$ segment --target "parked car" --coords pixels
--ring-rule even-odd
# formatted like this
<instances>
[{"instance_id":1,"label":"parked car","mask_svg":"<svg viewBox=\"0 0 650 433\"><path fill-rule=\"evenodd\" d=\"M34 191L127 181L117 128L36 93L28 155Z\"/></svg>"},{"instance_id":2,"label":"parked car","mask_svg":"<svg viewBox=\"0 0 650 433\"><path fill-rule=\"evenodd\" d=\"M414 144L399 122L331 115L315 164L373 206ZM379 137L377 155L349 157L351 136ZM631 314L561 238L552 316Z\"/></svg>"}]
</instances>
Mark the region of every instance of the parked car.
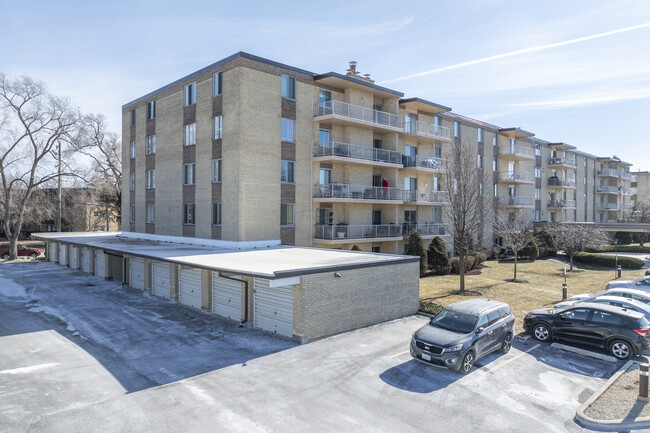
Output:
<instances>
[{"instance_id":1,"label":"parked car","mask_svg":"<svg viewBox=\"0 0 650 433\"><path fill-rule=\"evenodd\" d=\"M650 323L642 313L621 307L591 302L582 302L569 307L558 309L543 309L535 310L527 314L524 319L524 329L539 341L548 342L558 339L604 348L618 359L623 360L629 359L633 354L639 354L647 352L650 347Z\"/></svg>"},{"instance_id":2,"label":"parked car","mask_svg":"<svg viewBox=\"0 0 650 433\"><path fill-rule=\"evenodd\" d=\"M560 302L555 304L555 308L561 308L570 306L580 301L586 301L597 298L611 296L622 297L636 300L650 305L650 292L640 290L625 288L616 288L593 294L581 294L570 297L569 300Z\"/></svg>"},{"instance_id":3,"label":"parked car","mask_svg":"<svg viewBox=\"0 0 650 433\"><path fill-rule=\"evenodd\" d=\"M618 296L601 296L593 299L587 302L618 306L642 313L650 322L650 304L644 303L640 301L629 298Z\"/></svg>"},{"instance_id":4,"label":"parked car","mask_svg":"<svg viewBox=\"0 0 650 433\"><path fill-rule=\"evenodd\" d=\"M514 333L514 326L515 318L507 304L487 299L472 299L455 303L446 308L413 334L410 347L411 356L416 359L431 364L448 368L464 374L469 373L477 360L496 350L506 353L510 350Z\"/></svg>"},{"instance_id":5,"label":"parked car","mask_svg":"<svg viewBox=\"0 0 650 433\"><path fill-rule=\"evenodd\" d=\"M31 248L26 246L22 244L17 244L18 252L18 256L24 256L32 258L35 258L40 255L40 250L36 248ZM9 244L0 245L0 258L4 260L9 259Z\"/></svg>"},{"instance_id":6,"label":"parked car","mask_svg":"<svg viewBox=\"0 0 650 433\"><path fill-rule=\"evenodd\" d=\"M606 285L606 290L614 288L636 288L642 290L650 290L650 276L645 276L636 280L617 280L609 281Z\"/></svg>"}]
</instances>

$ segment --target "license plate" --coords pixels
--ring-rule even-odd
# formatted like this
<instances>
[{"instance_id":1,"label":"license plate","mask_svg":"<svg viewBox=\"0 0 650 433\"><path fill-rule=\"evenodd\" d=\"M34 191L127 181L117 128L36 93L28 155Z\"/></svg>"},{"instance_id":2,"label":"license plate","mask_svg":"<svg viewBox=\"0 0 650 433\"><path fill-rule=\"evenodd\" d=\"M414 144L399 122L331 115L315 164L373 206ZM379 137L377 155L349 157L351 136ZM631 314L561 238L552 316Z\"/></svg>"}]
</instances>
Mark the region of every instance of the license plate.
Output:
<instances>
[{"instance_id":1,"label":"license plate","mask_svg":"<svg viewBox=\"0 0 650 433\"><path fill-rule=\"evenodd\" d=\"M422 359L427 361L431 361L431 359L432 359L430 355L426 354L422 354Z\"/></svg>"}]
</instances>

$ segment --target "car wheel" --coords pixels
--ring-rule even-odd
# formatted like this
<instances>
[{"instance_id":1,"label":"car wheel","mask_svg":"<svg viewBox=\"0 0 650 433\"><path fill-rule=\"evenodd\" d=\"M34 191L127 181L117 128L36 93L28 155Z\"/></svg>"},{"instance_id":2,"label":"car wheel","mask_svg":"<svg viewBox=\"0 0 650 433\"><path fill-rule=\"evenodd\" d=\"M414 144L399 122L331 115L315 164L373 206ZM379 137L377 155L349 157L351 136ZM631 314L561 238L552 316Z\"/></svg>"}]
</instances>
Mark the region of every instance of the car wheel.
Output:
<instances>
[{"instance_id":1,"label":"car wheel","mask_svg":"<svg viewBox=\"0 0 650 433\"><path fill-rule=\"evenodd\" d=\"M621 360L626 360L630 358L633 354L633 349L631 345L627 342L623 340L615 340L610 344L609 349L610 353L618 359Z\"/></svg>"},{"instance_id":2,"label":"car wheel","mask_svg":"<svg viewBox=\"0 0 650 433\"><path fill-rule=\"evenodd\" d=\"M508 353L512 345L512 341L513 337L511 333L509 331L505 336L503 340L502 344L499 350L502 353Z\"/></svg>"},{"instance_id":3,"label":"car wheel","mask_svg":"<svg viewBox=\"0 0 650 433\"><path fill-rule=\"evenodd\" d=\"M3 260L7 260L9 258L9 254L7 253L3 253L0 257Z\"/></svg>"},{"instance_id":4,"label":"car wheel","mask_svg":"<svg viewBox=\"0 0 650 433\"><path fill-rule=\"evenodd\" d=\"M544 342L549 342L552 338L552 331L547 325L543 324L536 324L532 330L533 337L538 340Z\"/></svg>"},{"instance_id":5,"label":"car wheel","mask_svg":"<svg viewBox=\"0 0 650 433\"><path fill-rule=\"evenodd\" d=\"M475 356L471 349L465 355L462 360L459 367L459 373L464 374L464 375L469 373L473 367L475 359Z\"/></svg>"},{"instance_id":6,"label":"car wheel","mask_svg":"<svg viewBox=\"0 0 650 433\"><path fill-rule=\"evenodd\" d=\"M32 259L36 259L38 256L38 254L34 253L32 253L28 256Z\"/></svg>"}]
</instances>

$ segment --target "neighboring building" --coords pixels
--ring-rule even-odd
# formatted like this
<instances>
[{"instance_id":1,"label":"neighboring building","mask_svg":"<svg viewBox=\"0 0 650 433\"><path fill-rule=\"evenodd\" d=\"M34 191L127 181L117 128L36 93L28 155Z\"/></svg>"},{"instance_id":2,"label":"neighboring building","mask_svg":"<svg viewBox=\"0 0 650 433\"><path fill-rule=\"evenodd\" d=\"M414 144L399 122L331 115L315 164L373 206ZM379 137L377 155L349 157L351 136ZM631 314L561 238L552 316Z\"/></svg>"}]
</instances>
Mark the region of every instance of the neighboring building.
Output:
<instances>
[{"instance_id":1,"label":"neighboring building","mask_svg":"<svg viewBox=\"0 0 650 433\"><path fill-rule=\"evenodd\" d=\"M239 242L278 239L284 244L349 249L356 244L365 251L403 253L407 236L415 227L426 240L442 234L452 248L446 229L440 178L455 142L469 143L476 150L477 170L493 170L492 184L479 186L487 193L494 193L494 210L536 221L609 221L622 219L630 204L630 165L615 158L597 158L567 144L546 142L519 128L503 128L450 112L451 108L376 85L367 75L360 75L353 61L345 75L332 72L317 74L240 52L161 88L123 106L123 164L130 181L123 183L123 231L217 239ZM482 234L483 246L492 247L492 228L487 224Z\"/></svg>"},{"instance_id":2,"label":"neighboring building","mask_svg":"<svg viewBox=\"0 0 650 433\"><path fill-rule=\"evenodd\" d=\"M650 204L650 174L648 171L638 172L634 172L631 184L632 194L632 203L641 203Z\"/></svg>"}]
</instances>

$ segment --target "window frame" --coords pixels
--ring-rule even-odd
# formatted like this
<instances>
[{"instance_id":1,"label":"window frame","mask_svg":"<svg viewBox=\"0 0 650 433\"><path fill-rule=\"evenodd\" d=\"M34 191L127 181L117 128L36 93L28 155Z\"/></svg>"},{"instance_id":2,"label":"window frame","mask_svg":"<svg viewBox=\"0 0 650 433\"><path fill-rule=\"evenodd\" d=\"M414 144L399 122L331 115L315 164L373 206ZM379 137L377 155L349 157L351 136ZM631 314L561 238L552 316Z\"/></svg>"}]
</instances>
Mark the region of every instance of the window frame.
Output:
<instances>
[{"instance_id":1,"label":"window frame","mask_svg":"<svg viewBox=\"0 0 650 433\"><path fill-rule=\"evenodd\" d=\"M218 71L213 74L213 97L215 96L222 95L223 79L223 71Z\"/></svg>"},{"instance_id":2,"label":"window frame","mask_svg":"<svg viewBox=\"0 0 650 433\"><path fill-rule=\"evenodd\" d=\"M221 183L222 181L222 158L214 158L212 161L212 183Z\"/></svg>"},{"instance_id":3,"label":"window frame","mask_svg":"<svg viewBox=\"0 0 650 433\"><path fill-rule=\"evenodd\" d=\"M136 109L134 108L130 110L130 126L135 126L136 124Z\"/></svg>"},{"instance_id":4,"label":"window frame","mask_svg":"<svg viewBox=\"0 0 650 433\"><path fill-rule=\"evenodd\" d=\"M136 145L134 140L133 139L130 143L130 148L129 153L130 151L130 159L135 159L136 155Z\"/></svg>"},{"instance_id":5,"label":"window frame","mask_svg":"<svg viewBox=\"0 0 650 433\"><path fill-rule=\"evenodd\" d=\"M145 223L150 224L154 224L155 222L155 204L146 204L145 209Z\"/></svg>"},{"instance_id":6,"label":"window frame","mask_svg":"<svg viewBox=\"0 0 650 433\"><path fill-rule=\"evenodd\" d=\"M136 175L135 171L129 174L129 190L131 191L135 191Z\"/></svg>"},{"instance_id":7,"label":"window frame","mask_svg":"<svg viewBox=\"0 0 650 433\"><path fill-rule=\"evenodd\" d=\"M458 121L454 121L454 138L460 138L461 136L461 126L459 122Z\"/></svg>"},{"instance_id":8,"label":"window frame","mask_svg":"<svg viewBox=\"0 0 650 433\"><path fill-rule=\"evenodd\" d=\"M281 203L280 216L280 227L288 227L295 226L295 203ZM286 214L287 220L283 225L283 214ZM288 210L291 209L291 214L289 218ZM289 223L289 219L291 220Z\"/></svg>"},{"instance_id":9,"label":"window frame","mask_svg":"<svg viewBox=\"0 0 650 433\"><path fill-rule=\"evenodd\" d=\"M189 123L184 125L184 146L189 146L196 145L196 122L192 122L194 123Z\"/></svg>"},{"instance_id":10,"label":"window frame","mask_svg":"<svg viewBox=\"0 0 650 433\"><path fill-rule=\"evenodd\" d=\"M155 169L151 169L146 171L146 189L150 190L151 189L155 189Z\"/></svg>"},{"instance_id":11,"label":"window frame","mask_svg":"<svg viewBox=\"0 0 650 433\"><path fill-rule=\"evenodd\" d=\"M183 164L183 186L188 186L195 185L196 183L196 173L195 169L196 167L196 163L187 163ZM191 168L191 183L186 183L188 176L188 170L190 166Z\"/></svg>"},{"instance_id":12,"label":"window frame","mask_svg":"<svg viewBox=\"0 0 650 433\"><path fill-rule=\"evenodd\" d=\"M295 120L286 118L282 117L284 118L281 118L281 141L295 143ZM286 132L284 131L289 132L289 128L285 128L285 122L290 122L291 127L290 129L290 133L291 137L285 137L283 134Z\"/></svg>"},{"instance_id":13,"label":"window frame","mask_svg":"<svg viewBox=\"0 0 650 433\"><path fill-rule=\"evenodd\" d=\"M221 226L222 224L222 202L213 202L212 205L212 226ZM217 217L217 222L215 222L215 214Z\"/></svg>"},{"instance_id":14,"label":"window frame","mask_svg":"<svg viewBox=\"0 0 650 433\"><path fill-rule=\"evenodd\" d=\"M156 100L152 100L152 101L147 102L147 111L146 116L147 114L147 120L154 120L156 117Z\"/></svg>"},{"instance_id":15,"label":"window frame","mask_svg":"<svg viewBox=\"0 0 650 433\"><path fill-rule=\"evenodd\" d=\"M281 79L281 96L283 99L296 100L296 78L285 74L282 74ZM289 87L285 87L285 85L290 85Z\"/></svg>"},{"instance_id":16,"label":"window frame","mask_svg":"<svg viewBox=\"0 0 650 433\"><path fill-rule=\"evenodd\" d=\"M483 143L484 141L484 133L483 129L479 127L477 130L478 137L477 138L478 143Z\"/></svg>"},{"instance_id":17,"label":"window frame","mask_svg":"<svg viewBox=\"0 0 650 433\"><path fill-rule=\"evenodd\" d=\"M223 115L216 115L218 116L214 116L213 121L213 139L222 139L223 137Z\"/></svg>"},{"instance_id":18,"label":"window frame","mask_svg":"<svg viewBox=\"0 0 650 433\"><path fill-rule=\"evenodd\" d=\"M196 102L196 82L192 82L184 86L183 97L184 95L184 106L190 106L195 104Z\"/></svg>"},{"instance_id":19,"label":"window frame","mask_svg":"<svg viewBox=\"0 0 650 433\"><path fill-rule=\"evenodd\" d=\"M130 205L130 212L129 219L130 223L135 223L135 205Z\"/></svg>"},{"instance_id":20,"label":"window frame","mask_svg":"<svg viewBox=\"0 0 650 433\"><path fill-rule=\"evenodd\" d=\"M184 203L183 206L183 225L189 226L193 226L196 224L195 203ZM191 218L188 218L188 214L191 214ZM191 209L191 212L188 211Z\"/></svg>"},{"instance_id":21,"label":"window frame","mask_svg":"<svg viewBox=\"0 0 650 433\"><path fill-rule=\"evenodd\" d=\"M286 184L295 184L295 161L285 160L281 160L281 172L280 179L281 183ZM284 168L285 164L287 167L287 173L288 175L286 181L283 177Z\"/></svg>"},{"instance_id":22,"label":"window frame","mask_svg":"<svg viewBox=\"0 0 650 433\"><path fill-rule=\"evenodd\" d=\"M156 138L155 134L154 134L147 136L145 139L145 153L146 155L150 155L155 154L155 146Z\"/></svg>"}]
</instances>

